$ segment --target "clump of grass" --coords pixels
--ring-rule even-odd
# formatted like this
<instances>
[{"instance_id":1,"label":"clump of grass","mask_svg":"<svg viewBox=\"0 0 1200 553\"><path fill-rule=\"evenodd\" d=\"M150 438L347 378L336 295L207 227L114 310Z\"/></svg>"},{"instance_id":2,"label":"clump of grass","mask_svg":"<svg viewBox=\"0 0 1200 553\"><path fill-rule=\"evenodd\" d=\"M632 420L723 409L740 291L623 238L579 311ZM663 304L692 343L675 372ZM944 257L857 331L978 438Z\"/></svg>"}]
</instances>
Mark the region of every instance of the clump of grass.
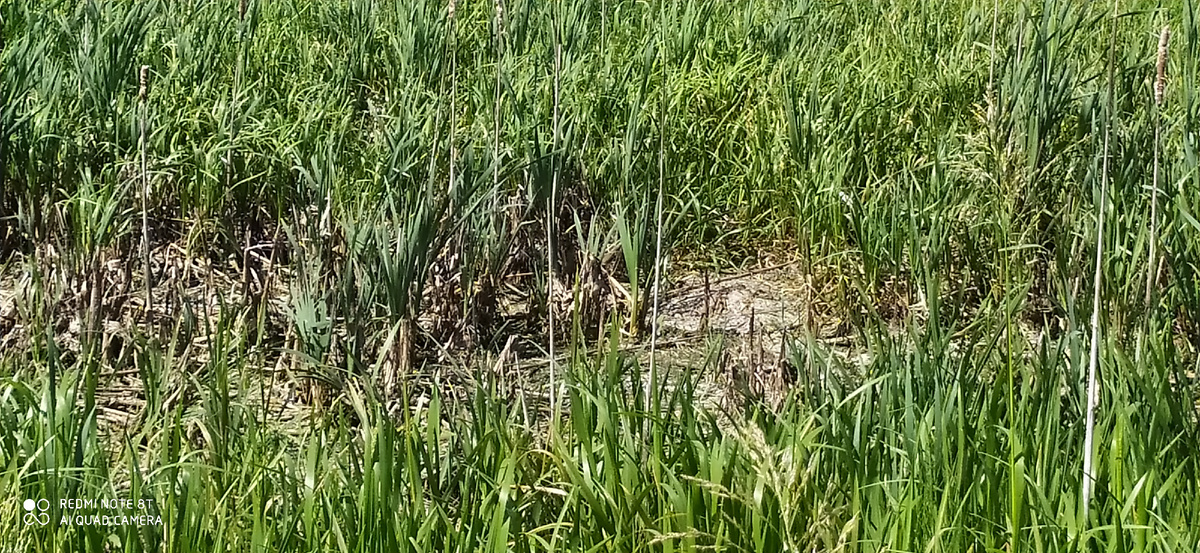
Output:
<instances>
[{"instance_id":1,"label":"clump of grass","mask_svg":"<svg viewBox=\"0 0 1200 553\"><path fill-rule=\"evenodd\" d=\"M1075 551L1084 535L1102 549L1129 546L1132 531L1143 550L1176 550L1193 545L1199 531L1186 515L1197 508L1195 459L1188 436L1197 423L1185 417L1129 417L1112 421L1121 429L1105 481L1112 492L1094 497L1096 514L1125 532L1079 530L1072 510L1080 483L1069 461L1083 452L1078 430L1070 430L1075 410L1060 392L1074 371L1059 353L1073 337L1032 345L1028 358L981 354L1005 334L1007 323L996 319L975 326L949 351L946 338L911 327L912 342L881 346L868 378L853 376L835 352L815 342L808 352L820 373L775 410L754 407L723 413L712 409L701 385L712 364L647 383L640 360L622 353L620 330L612 324L601 354L564 363L563 417L553 422L543 410L531 414L555 439L541 440L521 421L525 416L484 367L470 375L476 383L460 401L450 401L439 387L398 423L360 382L349 382L339 403L320 424L289 430L264 426L252 416L251 398L235 392L247 357L214 355L203 379L212 379L196 409L177 405L152 428L141 428L107 454L104 436L88 430L93 415L71 407L85 391L73 369L54 387L44 378L0 384L0 435L6 462L0 476L15 497L145 498L155 500L148 512L162 516L165 525L155 528L50 526L0 530L6 543L39 543L44 550L99 550L107 543L133 549L161 544L199 548L377 551L409 545L430 550L474 550L498 547L532 551L583 550L655 551L664 546L767 551L1004 550L1021 543L1048 551ZM1112 390L1145 391L1128 358L1110 350L1116 366ZM1024 380L1021 398L1009 404L1006 388L972 376L1010 369ZM1005 442L1015 433L1029 440L1013 468L1004 459ZM214 334L214 353L226 351L237 330L225 320ZM655 393L663 398L653 429L646 426L645 400ZM1155 412L1174 413L1170 396L1146 396ZM1163 360L1171 344L1151 341L1152 358ZM13 370L11 355L3 355L0 370ZM1021 515L1006 525L1012 508Z\"/></svg>"}]
</instances>

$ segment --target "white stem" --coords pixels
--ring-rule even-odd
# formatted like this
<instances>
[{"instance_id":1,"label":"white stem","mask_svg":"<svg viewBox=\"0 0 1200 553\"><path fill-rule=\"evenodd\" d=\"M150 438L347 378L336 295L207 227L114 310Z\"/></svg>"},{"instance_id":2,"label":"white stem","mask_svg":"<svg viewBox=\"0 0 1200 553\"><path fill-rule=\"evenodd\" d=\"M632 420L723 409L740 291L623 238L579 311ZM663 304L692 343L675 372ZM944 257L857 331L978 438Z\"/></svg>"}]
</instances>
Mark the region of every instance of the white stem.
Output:
<instances>
[{"instance_id":1,"label":"white stem","mask_svg":"<svg viewBox=\"0 0 1200 553\"><path fill-rule=\"evenodd\" d=\"M1156 260L1156 249L1158 238L1158 217L1157 198L1159 191L1159 150L1160 130L1158 116L1158 108L1156 105L1154 116L1155 120L1154 127L1154 149L1153 172L1153 181L1151 193L1151 226L1145 297L1146 309L1150 309L1152 299L1153 285L1157 279Z\"/></svg>"},{"instance_id":2,"label":"white stem","mask_svg":"<svg viewBox=\"0 0 1200 553\"><path fill-rule=\"evenodd\" d=\"M141 100L140 135L139 139L142 183L142 236L145 303L145 311L149 313L152 303L150 257L150 246L148 230L148 211L150 188L148 174L146 128L147 108L146 92L143 92ZM142 71L143 80L146 73L145 67ZM143 88L147 85L143 82Z\"/></svg>"},{"instance_id":3,"label":"white stem","mask_svg":"<svg viewBox=\"0 0 1200 553\"><path fill-rule=\"evenodd\" d=\"M449 14L449 43L451 67L450 118L449 147L449 181L447 191L451 204L454 200L453 191L455 184L456 173L455 169L456 145L457 109L456 105L457 87L456 73L457 69L456 36L456 28L455 9L452 2Z\"/></svg>"},{"instance_id":4,"label":"white stem","mask_svg":"<svg viewBox=\"0 0 1200 553\"><path fill-rule=\"evenodd\" d=\"M662 245L663 225L662 221L665 178L665 105L667 98L665 93L666 73L664 66L663 81L664 89L660 95L659 114L660 123L659 128L659 144L658 167L659 179L656 204L656 244L654 262L654 270L652 288L652 309L650 355L650 384L648 388L651 392L647 396L648 412L652 412L658 406L652 402L652 398L657 397L656 387L657 381L656 347L657 341L658 318L662 260Z\"/></svg>"},{"instance_id":5,"label":"white stem","mask_svg":"<svg viewBox=\"0 0 1200 553\"><path fill-rule=\"evenodd\" d=\"M493 194L499 194L499 172L501 108L500 104L501 100L503 45L503 9L502 0L496 0L494 5L496 9L496 65L494 105L494 131L493 154Z\"/></svg>"},{"instance_id":6,"label":"white stem","mask_svg":"<svg viewBox=\"0 0 1200 553\"><path fill-rule=\"evenodd\" d=\"M547 254L548 264L547 281L548 285L549 341L550 400L552 412L557 413L557 382L555 376L555 343L553 294L554 282L554 253L555 247L553 239L554 213L559 178L558 157L560 126L560 90L561 48L558 25L556 4L551 7L554 47L553 105L552 170L552 184L551 193L547 201Z\"/></svg>"},{"instance_id":7,"label":"white stem","mask_svg":"<svg viewBox=\"0 0 1200 553\"><path fill-rule=\"evenodd\" d=\"M1113 74L1115 51L1115 29L1118 6L1118 1L1114 0L1114 12L1110 39L1108 106L1108 120L1105 124L1105 129L1102 159L1101 191L1097 215L1097 232L1094 280L1093 309L1091 321L1091 339L1087 383L1087 400L1081 501L1083 505L1083 517L1086 524L1090 507L1091 488L1094 479L1093 452L1095 416L1099 401L1098 392L1098 377L1102 272L1104 229L1107 193L1109 181L1109 151L1113 112Z\"/></svg>"}]
</instances>

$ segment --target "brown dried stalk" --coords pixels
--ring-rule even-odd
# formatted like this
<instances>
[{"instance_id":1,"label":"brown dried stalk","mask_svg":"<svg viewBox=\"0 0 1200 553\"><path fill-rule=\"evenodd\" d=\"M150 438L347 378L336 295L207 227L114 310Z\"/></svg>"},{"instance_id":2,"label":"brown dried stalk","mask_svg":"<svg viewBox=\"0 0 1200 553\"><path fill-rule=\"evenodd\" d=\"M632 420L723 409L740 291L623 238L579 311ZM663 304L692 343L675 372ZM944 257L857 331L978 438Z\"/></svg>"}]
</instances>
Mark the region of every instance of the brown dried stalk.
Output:
<instances>
[{"instance_id":1,"label":"brown dried stalk","mask_svg":"<svg viewBox=\"0 0 1200 553\"><path fill-rule=\"evenodd\" d=\"M1161 32L1158 48L1157 63L1157 72L1154 90L1156 106L1161 106L1165 90L1169 40L1170 40L1170 31L1169 26L1164 26Z\"/></svg>"}]
</instances>

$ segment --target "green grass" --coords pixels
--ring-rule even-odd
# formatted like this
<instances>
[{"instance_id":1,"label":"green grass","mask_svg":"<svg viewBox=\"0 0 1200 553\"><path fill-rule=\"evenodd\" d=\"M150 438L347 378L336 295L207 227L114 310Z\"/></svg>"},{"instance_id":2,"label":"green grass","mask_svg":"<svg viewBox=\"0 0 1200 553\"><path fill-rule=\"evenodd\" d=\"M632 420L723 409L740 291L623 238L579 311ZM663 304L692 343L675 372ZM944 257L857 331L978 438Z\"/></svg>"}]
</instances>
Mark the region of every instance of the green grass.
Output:
<instances>
[{"instance_id":1,"label":"green grass","mask_svg":"<svg viewBox=\"0 0 1200 553\"><path fill-rule=\"evenodd\" d=\"M912 336L911 350L880 342L861 385L822 347L796 349L813 357L813 373L802 376L791 400L775 411L754 409L730 421L695 405L694 372L679 376L676 386L660 387L663 411L648 420L662 447L648 434L638 362L613 351L573 362L563 422L544 433L518 425L518 412L485 380L463 402L449 402L433 391L425 408L393 419L359 386L348 386L344 408L323 418L320 425L294 434L273 429L266 414L208 391L199 405L147 412L138 429L111 442L96 434L94 419L73 407L84 388L70 372L51 389L45 380L21 383L24 368L4 387L4 486L7 497L152 498L164 525L156 528L21 527L16 501L4 507L5 541L28 551L103 550L105 542L127 551L287 550L298 551L480 550L672 550L704 546L743 550L993 550L1015 542L1028 551L1106 549L1129 551L1186 551L1196 544L1195 424L1190 405L1180 403L1161 370L1171 346L1151 343L1145 364L1133 363L1115 344L1103 348L1112 365L1104 389L1097 490L1090 521L1079 518L1078 497L1082 444L1080 386L1068 359L1082 354L1078 336L1027 346L1025 363L1009 364L992 327L970 332L962 351L947 354L943 330ZM1008 365L1016 370L1012 405L1004 384Z\"/></svg>"},{"instance_id":2,"label":"green grass","mask_svg":"<svg viewBox=\"0 0 1200 553\"><path fill-rule=\"evenodd\" d=\"M237 1L11 0L0 5L0 487L0 549L18 551L1195 551L1200 543L1200 427L1196 408L1200 339L1200 194L1197 6L1191 1L1108 5L1033 1L899 0L888 2L518 0L456 3L453 23L444 4L413 0L249 0L244 21ZM729 374L728 357L717 351L686 368L626 352L654 332L655 303L687 269L736 270L782 256L815 282L817 322L790 335L786 356L797 373L781 406L753 395L720 409L703 392ZM61 526L23 523L26 498L152 499L161 527ZM552 416L542 370L510 361L495 375L493 355L516 333L526 359L542 348L566 354L550 364L565 385L561 416ZM1092 308L1100 312L1095 453L1083 449ZM1163 24L1173 29L1163 105L1154 104L1156 49ZM825 338L835 325L854 338L855 364ZM1083 460L1092 453L1095 479L1087 509L1081 504ZM149 195L143 206L141 128L144 112ZM284 415L287 394L305 396L303 416ZM150 276L140 256L144 215L151 242ZM150 67L145 112L138 100L138 70ZM134 417L124 426L106 423L115 406ZM1165 270L1151 280L1151 243ZM506 314L513 295L530 313Z\"/></svg>"}]
</instances>

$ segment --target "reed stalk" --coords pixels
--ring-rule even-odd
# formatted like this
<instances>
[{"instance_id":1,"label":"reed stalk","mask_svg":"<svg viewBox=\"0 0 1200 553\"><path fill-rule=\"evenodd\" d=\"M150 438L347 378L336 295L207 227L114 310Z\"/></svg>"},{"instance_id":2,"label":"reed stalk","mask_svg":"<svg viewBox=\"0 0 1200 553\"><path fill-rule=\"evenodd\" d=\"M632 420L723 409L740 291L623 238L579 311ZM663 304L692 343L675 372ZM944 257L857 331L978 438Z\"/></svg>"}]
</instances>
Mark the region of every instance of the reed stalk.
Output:
<instances>
[{"instance_id":1,"label":"reed stalk","mask_svg":"<svg viewBox=\"0 0 1200 553\"><path fill-rule=\"evenodd\" d=\"M1158 223L1158 197L1160 190L1160 157L1161 111L1166 83L1167 60L1170 35L1169 26L1164 26L1161 32L1158 46L1156 70L1156 76L1154 84L1154 104L1152 112L1154 131L1153 176L1151 194L1151 224L1145 295L1146 308L1150 309L1153 296L1153 286L1158 277L1157 262L1157 243L1159 238Z\"/></svg>"},{"instance_id":2,"label":"reed stalk","mask_svg":"<svg viewBox=\"0 0 1200 553\"><path fill-rule=\"evenodd\" d=\"M454 197L453 192L456 176L456 161L457 153L456 146L457 126L458 120L457 115L457 82L456 27L456 0L450 0L448 10L448 18L449 28L448 47L450 55L450 76L451 80L449 130L449 181L447 189L448 198L451 203L450 210L454 209L453 203Z\"/></svg>"},{"instance_id":3,"label":"reed stalk","mask_svg":"<svg viewBox=\"0 0 1200 553\"><path fill-rule=\"evenodd\" d=\"M1116 32L1117 19L1119 15L1119 0L1114 0L1113 15L1110 24L1110 35L1107 83L1106 116L1103 141L1100 197L1097 211L1096 254L1094 270L1090 346L1087 380L1085 434L1081 498L1084 525L1088 519L1092 486L1094 479L1094 436L1095 416L1099 401L1098 374L1103 256L1104 227L1109 181L1110 146L1114 112Z\"/></svg>"},{"instance_id":4,"label":"reed stalk","mask_svg":"<svg viewBox=\"0 0 1200 553\"><path fill-rule=\"evenodd\" d=\"M989 51L989 74L987 92L987 117L990 130L994 130L994 123L996 111L994 91L995 71L995 59L996 37L998 25L999 0L994 0L993 9L993 17L991 33L991 43Z\"/></svg>"},{"instance_id":5,"label":"reed stalk","mask_svg":"<svg viewBox=\"0 0 1200 553\"><path fill-rule=\"evenodd\" d=\"M665 180L665 145L666 123L666 103L669 99L667 93L666 41L663 35L665 31L665 6L660 2L659 59L661 72L660 95L658 110L659 128L658 153L658 186L656 202L656 238L652 290L650 355L649 362L649 393L647 397L648 408L653 420L658 420L661 400L657 391L658 375L656 354L662 259L663 207ZM654 432L657 441L661 438L658 432Z\"/></svg>"},{"instance_id":6,"label":"reed stalk","mask_svg":"<svg viewBox=\"0 0 1200 553\"><path fill-rule=\"evenodd\" d=\"M502 65L503 61L505 28L504 19L504 7L503 0L494 0L496 35L495 39L496 57L495 82L493 116L493 194L499 194L500 169L501 117Z\"/></svg>"},{"instance_id":7,"label":"reed stalk","mask_svg":"<svg viewBox=\"0 0 1200 553\"><path fill-rule=\"evenodd\" d=\"M236 54L233 83L231 93L231 102L228 120L228 131L229 149L224 157L225 179L225 190L228 194L233 188L232 174L233 168L234 144L236 132L236 110L239 104L240 85L242 74L242 66L244 62L244 30L245 16L247 8L247 0L240 0L238 11L238 45Z\"/></svg>"},{"instance_id":8,"label":"reed stalk","mask_svg":"<svg viewBox=\"0 0 1200 553\"><path fill-rule=\"evenodd\" d=\"M148 222L149 201L150 189L148 171L146 129L148 81L149 66L142 65L139 72L139 138L142 211L142 244L143 280L145 299L145 313L149 313L152 305L151 284L150 249Z\"/></svg>"},{"instance_id":9,"label":"reed stalk","mask_svg":"<svg viewBox=\"0 0 1200 553\"><path fill-rule=\"evenodd\" d=\"M560 111L561 48L559 0L553 0L551 7L551 18L553 42L553 81L552 144L551 163L552 179L550 195L547 199L547 220L546 224L547 238L547 261L548 265L547 282L549 353L550 364L549 369L550 402L554 417L552 425L557 422L558 406L558 394L556 377L555 336L555 320L552 302L555 279L554 272L554 263L556 244L554 238L555 216L554 207L557 203L557 191L559 183Z\"/></svg>"}]
</instances>

